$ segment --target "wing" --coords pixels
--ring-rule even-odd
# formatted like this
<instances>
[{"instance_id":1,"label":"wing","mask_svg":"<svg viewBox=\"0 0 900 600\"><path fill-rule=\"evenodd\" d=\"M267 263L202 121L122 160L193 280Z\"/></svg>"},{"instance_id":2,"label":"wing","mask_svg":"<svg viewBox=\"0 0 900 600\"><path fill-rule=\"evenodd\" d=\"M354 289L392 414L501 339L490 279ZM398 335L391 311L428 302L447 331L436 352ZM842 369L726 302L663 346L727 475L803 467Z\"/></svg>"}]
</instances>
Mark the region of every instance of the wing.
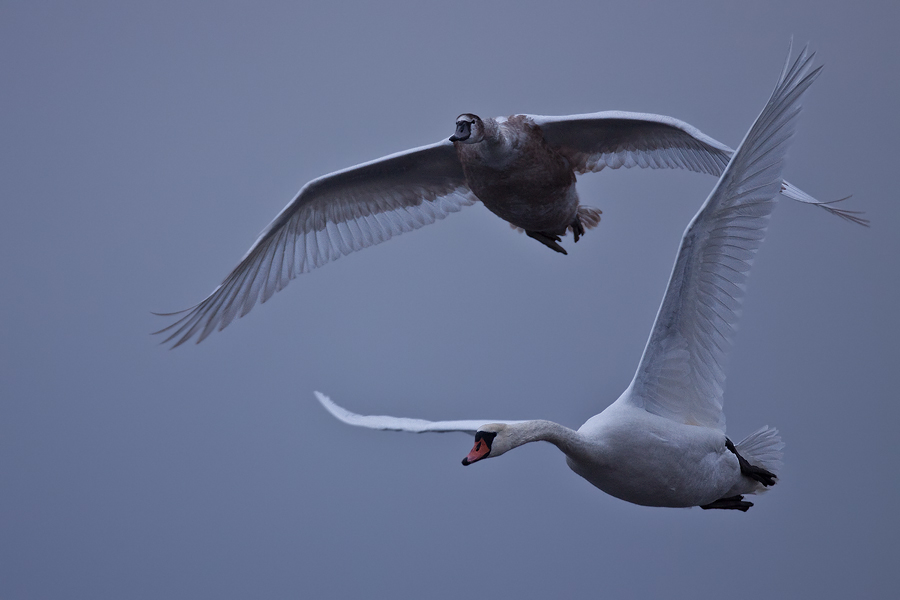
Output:
<instances>
[{"instance_id":1,"label":"wing","mask_svg":"<svg viewBox=\"0 0 900 600\"><path fill-rule=\"evenodd\" d=\"M200 303L189 309L163 316L181 315L174 323L156 333L169 333L163 343L174 342L173 348L196 336L198 344L216 329L222 330L236 317L246 315L258 301L265 302L297 276L347 254L382 242L396 235L419 228L473 203L476 199L465 183L464 175L452 143L446 140L438 143L402 152L311 180L266 228L243 258L222 283Z\"/></svg>"},{"instance_id":2,"label":"wing","mask_svg":"<svg viewBox=\"0 0 900 600\"><path fill-rule=\"evenodd\" d=\"M722 402L725 379L724 364L737 324L746 280L754 257L764 237L780 188L784 158L800 109L800 97L817 76L821 67L808 74L812 58L804 50L795 62L785 69L768 103L750 130L708 198L685 232L667 289L630 390L622 397L652 413L684 423L718 428L724 431L725 425Z\"/></svg>"},{"instance_id":3,"label":"wing","mask_svg":"<svg viewBox=\"0 0 900 600\"><path fill-rule=\"evenodd\" d=\"M547 142L568 159L578 173L597 172L605 168L617 169L621 167L664 168L678 168L720 176L734 152L731 148L706 135L689 124L671 117L653 114L618 111L606 111L596 113L565 116L546 116L528 115L531 120L540 127ZM848 198L830 201L820 201L784 180L780 192L787 197L800 202L817 206L848 221L868 227L868 220L860 216L862 212L838 208L835 204Z\"/></svg>"},{"instance_id":4,"label":"wing","mask_svg":"<svg viewBox=\"0 0 900 600\"><path fill-rule=\"evenodd\" d=\"M431 432L462 432L474 435L480 426L490 423L517 423L521 421L484 419L486 420L429 421L420 419L405 418L386 416L360 415L352 412L334 403L328 396L316 391L315 394L320 403L336 418L346 424L380 430L403 431L416 433Z\"/></svg>"},{"instance_id":5,"label":"wing","mask_svg":"<svg viewBox=\"0 0 900 600\"><path fill-rule=\"evenodd\" d=\"M530 116L533 122L540 127L547 142L568 159L578 173L597 172L607 167L680 168L719 176L730 159L733 150L686 123L668 116L620 111L606 111L596 113L565 116Z\"/></svg>"}]
</instances>

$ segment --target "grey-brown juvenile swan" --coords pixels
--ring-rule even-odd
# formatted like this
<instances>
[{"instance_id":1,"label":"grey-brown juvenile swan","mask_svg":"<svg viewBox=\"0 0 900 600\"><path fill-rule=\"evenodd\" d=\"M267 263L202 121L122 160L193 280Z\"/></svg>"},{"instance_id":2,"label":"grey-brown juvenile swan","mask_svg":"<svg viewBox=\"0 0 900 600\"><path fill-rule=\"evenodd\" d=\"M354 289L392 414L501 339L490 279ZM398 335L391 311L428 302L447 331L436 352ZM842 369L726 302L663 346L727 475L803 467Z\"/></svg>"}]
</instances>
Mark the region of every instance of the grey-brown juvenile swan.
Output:
<instances>
[{"instance_id":1,"label":"grey-brown juvenile swan","mask_svg":"<svg viewBox=\"0 0 900 600\"><path fill-rule=\"evenodd\" d=\"M349 412L316 391L317 398L335 417L349 424L377 429L409 431L463 431L475 434L475 443L463 465L499 455L531 441L549 441L565 453L570 468L595 486L613 496L639 505L746 510L753 505L743 495L758 493L775 483L781 463L781 441L776 430L764 427L735 445L726 436L723 410L724 360L732 342L748 271L762 241L777 200L784 157L799 113L801 96L817 76L821 67L810 72L812 57L804 50L792 65L788 60L773 94L724 171L715 188L686 228L665 295L633 381L619 398L599 414L592 417L576 431L549 421L505 421L474 420L433 422L384 416L364 416Z\"/></svg>"},{"instance_id":2,"label":"grey-brown juvenile swan","mask_svg":"<svg viewBox=\"0 0 900 600\"><path fill-rule=\"evenodd\" d=\"M164 316L180 315L176 322L156 333L168 332L162 343L173 342L173 348L196 336L199 343L216 329L224 329L235 317L246 315L258 301L265 302L294 277L350 253L429 224L480 200L489 210L552 249L565 254L558 241L570 229L576 242L586 229L598 225L600 211L579 204L575 174L627 167L680 168L719 176L734 151L691 126L668 116L611 111L558 117L526 115L484 120L467 113L457 118L455 134L447 140L392 155L320 177L306 184L265 230L225 280L200 303L186 310ZM781 182L781 193L795 200L819 206L851 221L866 222L854 213L818 201L786 182Z\"/></svg>"}]
</instances>

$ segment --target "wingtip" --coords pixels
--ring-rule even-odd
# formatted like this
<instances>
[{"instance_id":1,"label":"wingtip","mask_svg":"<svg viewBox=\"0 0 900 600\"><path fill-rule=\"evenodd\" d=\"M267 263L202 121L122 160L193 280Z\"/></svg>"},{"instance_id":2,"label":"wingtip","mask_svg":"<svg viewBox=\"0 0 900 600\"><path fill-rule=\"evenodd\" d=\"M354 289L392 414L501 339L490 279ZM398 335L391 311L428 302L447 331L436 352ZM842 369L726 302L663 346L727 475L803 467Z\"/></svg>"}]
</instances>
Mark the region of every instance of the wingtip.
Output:
<instances>
[{"instance_id":1,"label":"wingtip","mask_svg":"<svg viewBox=\"0 0 900 600\"><path fill-rule=\"evenodd\" d=\"M870 227L870 220L862 216L866 213L862 211L845 209L836 207L831 205L848 200L851 196L846 197L831 201L821 202L815 204L833 215L837 216L847 221L867 228Z\"/></svg>"},{"instance_id":2,"label":"wingtip","mask_svg":"<svg viewBox=\"0 0 900 600\"><path fill-rule=\"evenodd\" d=\"M314 394L316 398L323 407L335 418L342 422L349 424L354 424L352 421L352 417L357 415L339 406L330 399L330 397L316 390Z\"/></svg>"},{"instance_id":3,"label":"wingtip","mask_svg":"<svg viewBox=\"0 0 900 600\"><path fill-rule=\"evenodd\" d=\"M176 348L184 343L194 335L182 335L185 328L185 322L191 315L186 313L193 310L197 306L177 311L165 313L150 311L152 315L167 318L181 315L178 319L166 326L150 333L154 335L168 334L160 341L160 345L168 345L181 335L182 336L169 347L170 350Z\"/></svg>"}]
</instances>

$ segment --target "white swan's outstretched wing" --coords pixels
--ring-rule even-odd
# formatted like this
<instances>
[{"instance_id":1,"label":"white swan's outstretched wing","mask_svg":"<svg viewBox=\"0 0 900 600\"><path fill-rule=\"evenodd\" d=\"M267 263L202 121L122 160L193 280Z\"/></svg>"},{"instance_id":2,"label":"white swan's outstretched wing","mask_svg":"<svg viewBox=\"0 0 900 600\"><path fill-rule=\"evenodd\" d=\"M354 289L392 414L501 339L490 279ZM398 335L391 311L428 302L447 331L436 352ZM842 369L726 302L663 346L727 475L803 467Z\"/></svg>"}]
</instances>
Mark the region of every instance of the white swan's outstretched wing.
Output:
<instances>
[{"instance_id":1,"label":"white swan's outstretched wing","mask_svg":"<svg viewBox=\"0 0 900 600\"><path fill-rule=\"evenodd\" d=\"M569 160L578 173L597 172L605 168L617 169L621 167L664 168L680 168L720 176L734 151L729 147L708 136L689 124L671 117L653 114L618 111L606 111L597 113L563 116L527 115L531 120L540 127L547 142ZM866 226L868 221L860 216L861 212L837 208L834 204L847 198L831 201L819 201L788 182L782 181L782 195L797 201L818 206L846 220Z\"/></svg>"},{"instance_id":2,"label":"white swan's outstretched wing","mask_svg":"<svg viewBox=\"0 0 900 600\"><path fill-rule=\"evenodd\" d=\"M811 58L804 49L796 61L785 69L770 99L734 155L712 192L686 230L665 295L630 390L623 398L655 414L684 423L725 429L722 399L725 380L724 364L737 323L748 271L765 234L780 188L784 158L800 109L800 97L817 76L821 67L809 73Z\"/></svg>"},{"instance_id":3,"label":"white swan's outstretched wing","mask_svg":"<svg viewBox=\"0 0 900 600\"><path fill-rule=\"evenodd\" d=\"M235 317L247 314L257 302L264 302L299 274L304 273L342 256L431 223L474 202L475 198L469 189L452 143L445 141L399 153L320 177L309 182L266 228L232 272L208 297L190 309L169 315L181 315L174 323L158 332L168 334L163 343L173 342L175 347L196 336L199 343L216 329L223 330Z\"/></svg>"},{"instance_id":4,"label":"white swan's outstretched wing","mask_svg":"<svg viewBox=\"0 0 900 600\"><path fill-rule=\"evenodd\" d=\"M361 415L354 413L334 403L328 396L316 391L315 394L320 403L336 418L346 424L380 430L403 431L415 433L432 432L462 432L474 435L478 428L488 423L516 423L520 421L500 420L468 420L446 421L429 421L420 419L404 418L387 416Z\"/></svg>"}]
</instances>

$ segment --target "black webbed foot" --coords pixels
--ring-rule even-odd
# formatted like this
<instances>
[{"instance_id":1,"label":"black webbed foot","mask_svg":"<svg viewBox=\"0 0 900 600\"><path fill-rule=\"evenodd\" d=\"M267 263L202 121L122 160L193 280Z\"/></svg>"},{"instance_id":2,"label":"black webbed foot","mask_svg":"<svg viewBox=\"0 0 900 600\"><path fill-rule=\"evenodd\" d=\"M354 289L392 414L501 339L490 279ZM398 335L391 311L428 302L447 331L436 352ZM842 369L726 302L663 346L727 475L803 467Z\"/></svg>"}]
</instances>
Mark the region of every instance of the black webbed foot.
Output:
<instances>
[{"instance_id":1,"label":"black webbed foot","mask_svg":"<svg viewBox=\"0 0 900 600\"><path fill-rule=\"evenodd\" d=\"M567 256L566 250L557 243L561 241L559 236L536 231L526 231L526 234L530 237L540 242L550 248Z\"/></svg>"},{"instance_id":2,"label":"black webbed foot","mask_svg":"<svg viewBox=\"0 0 900 600\"><path fill-rule=\"evenodd\" d=\"M726 436L726 448L735 454L739 462L741 473L762 484L763 486L768 487L776 483L777 476L764 468L755 466L751 464L737 452L736 448L732 442Z\"/></svg>"},{"instance_id":3,"label":"black webbed foot","mask_svg":"<svg viewBox=\"0 0 900 600\"><path fill-rule=\"evenodd\" d=\"M753 506L753 503L748 501L744 501L742 495L732 496L733 497L722 498L706 505L702 505L701 508L706 510L711 509L723 509L738 510L745 512L751 507Z\"/></svg>"}]
</instances>

